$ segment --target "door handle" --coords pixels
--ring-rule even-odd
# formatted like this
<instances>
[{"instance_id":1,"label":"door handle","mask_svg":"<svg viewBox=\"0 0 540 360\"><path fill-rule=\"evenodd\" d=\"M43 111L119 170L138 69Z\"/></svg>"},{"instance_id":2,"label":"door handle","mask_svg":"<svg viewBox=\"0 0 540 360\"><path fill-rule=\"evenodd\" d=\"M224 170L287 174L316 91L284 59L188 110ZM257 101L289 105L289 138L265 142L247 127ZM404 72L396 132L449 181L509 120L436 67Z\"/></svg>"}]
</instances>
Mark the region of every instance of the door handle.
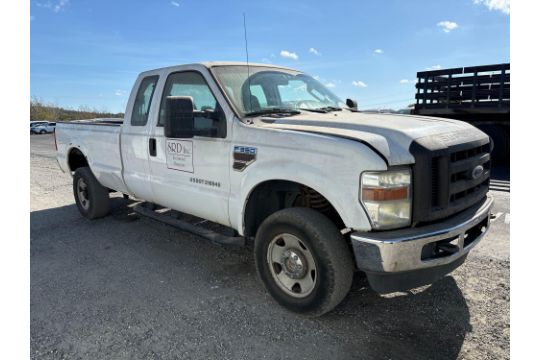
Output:
<instances>
[{"instance_id":1,"label":"door handle","mask_svg":"<svg viewBox=\"0 0 540 360\"><path fill-rule=\"evenodd\" d=\"M156 139L154 138L149 138L149 152L150 156L156 156L157 154L157 150Z\"/></svg>"}]
</instances>

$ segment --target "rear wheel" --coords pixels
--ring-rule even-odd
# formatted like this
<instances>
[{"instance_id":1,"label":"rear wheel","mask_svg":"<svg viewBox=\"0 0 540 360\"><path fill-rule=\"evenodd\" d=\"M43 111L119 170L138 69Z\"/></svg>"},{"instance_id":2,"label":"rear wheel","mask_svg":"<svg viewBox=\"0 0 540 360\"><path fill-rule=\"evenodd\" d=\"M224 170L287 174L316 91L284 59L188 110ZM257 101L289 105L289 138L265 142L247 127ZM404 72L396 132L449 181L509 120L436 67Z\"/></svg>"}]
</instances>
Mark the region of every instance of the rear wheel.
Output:
<instances>
[{"instance_id":1,"label":"rear wheel","mask_svg":"<svg viewBox=\"0 0 540 360\"><path fill-rule=\"evenodd\" d=\"M269 292L278 303L292 311L313 316L319 316L331 310L341 302L351 288L354 267L352 255L343 237L335 225L325 216L309 208L288 208L277 212L268 217L261 225L257 233L254 250L257 269L260 277Z\"/></svg>"},{"instance_id":2,"label":"rear wheel","mask_svg":"<svg viewBox=\"0 0 540 360\"><path fill-rule=\"evenodd\" d=\"M81 167L76 170L73 179L73 188L75 201L79 210L82 215L90 219L94 219L102 217L108 214L109 210L109 194L108 189L102 186L97 180L91 171L89 167Z\"/></svg>"},{"instance_id":3,"label":"rear wheel","mask_svg":"<svg viewBox=\"0 0 540 360\"><path fill-rule=\"evenodd\" d=\"M41 129L40 134L46 134L46 130L42 130Z\"/></svg>"}]
</instances>

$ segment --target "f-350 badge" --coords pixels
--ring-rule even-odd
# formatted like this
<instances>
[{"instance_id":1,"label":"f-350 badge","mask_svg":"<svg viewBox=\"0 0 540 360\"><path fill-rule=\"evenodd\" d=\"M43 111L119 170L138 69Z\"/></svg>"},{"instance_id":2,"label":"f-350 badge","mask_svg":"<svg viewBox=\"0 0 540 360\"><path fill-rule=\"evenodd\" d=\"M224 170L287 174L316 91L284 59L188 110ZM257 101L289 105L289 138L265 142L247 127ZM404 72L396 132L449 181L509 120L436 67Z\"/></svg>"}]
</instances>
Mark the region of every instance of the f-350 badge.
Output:
<instances>
[{"instance_id":1,"label":"f-350 badge","mask_svg":"<svg viewBox=\"0 0 540 360\"><path fill-rule=\"evenodd\" d=\"M257 148L253 147L239 146L234 146L233 157L234 160L233 165L233 169L237 171L242 171L248 166L256 160Z\"/></svg>"}]
</instances>

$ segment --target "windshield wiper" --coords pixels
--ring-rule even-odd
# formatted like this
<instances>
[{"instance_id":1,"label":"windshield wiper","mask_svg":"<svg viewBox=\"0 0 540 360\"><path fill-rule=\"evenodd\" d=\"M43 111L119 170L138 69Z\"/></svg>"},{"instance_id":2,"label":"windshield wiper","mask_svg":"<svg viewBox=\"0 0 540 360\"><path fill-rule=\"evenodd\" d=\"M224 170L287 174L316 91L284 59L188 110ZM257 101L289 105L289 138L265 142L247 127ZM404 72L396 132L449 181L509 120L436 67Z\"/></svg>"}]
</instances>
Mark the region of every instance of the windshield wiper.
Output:
<instances>
[{"instance_id":1,"label":"windshield wiper","mask_svg":"<svg viewBox=\"0 0 540 360\"><path fill-rule=\"evenodd\" d=\"M300 110L319 113L327 113L333 111L342 111L342 109L338 107L328 106L327 107L315 108L300 108Z\"/></svg>"},{"instance_id":2,"label":"windshield wiper","mask_svg":"<svg viewBox=\"0 0 540 360\"><path fill-rule=\"evenodd\" d=\"M325 110L329 112L332 111L342 111L342 108L333 106L327 106L325 107L319 108L319 110Z\"/></svg>"},{"instance_id":3,"label":"windshield wiper","mask_svg":"<svg viewBox=\"0 0 540 360\"><path fill-rule=\"evenodd\" d=\"M318 108L299 108L299 110L307 111L310 112L323 113L327 113L328 111L324 109Z\"/></svg>"},{"instance_id":4,"label":"windshield wiper","mask_svg":"<svg viewBox=\"0 0 540 360\"><path fill-rule=\"evenodd\" d=\"M283 114L296 115L300 114L300 111L288 108L269 108L271 109L267 109L250 112L246 113L244 116L248 117L252 117L261 115L276 114Z\"/></svg>"}]
</instances>

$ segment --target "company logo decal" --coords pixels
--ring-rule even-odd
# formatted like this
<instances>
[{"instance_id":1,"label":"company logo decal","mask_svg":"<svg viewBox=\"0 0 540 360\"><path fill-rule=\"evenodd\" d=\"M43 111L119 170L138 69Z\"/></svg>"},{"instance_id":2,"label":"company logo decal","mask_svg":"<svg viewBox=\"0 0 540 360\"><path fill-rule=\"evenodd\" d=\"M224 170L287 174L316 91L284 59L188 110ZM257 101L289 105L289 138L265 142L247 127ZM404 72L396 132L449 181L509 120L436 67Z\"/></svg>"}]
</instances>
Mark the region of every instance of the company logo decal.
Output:
<instances>
[{"instance_id":1,"label":"company logo decal","mask_svg":"<svg viewBox=\"0 0 540 360\"><path fill-rule=\"evenodd\" d=\"M193 173L193 145L192 141L167 139L166 144L166 158L167 168L181 171Z\"/></svg>"}]
</instances>

